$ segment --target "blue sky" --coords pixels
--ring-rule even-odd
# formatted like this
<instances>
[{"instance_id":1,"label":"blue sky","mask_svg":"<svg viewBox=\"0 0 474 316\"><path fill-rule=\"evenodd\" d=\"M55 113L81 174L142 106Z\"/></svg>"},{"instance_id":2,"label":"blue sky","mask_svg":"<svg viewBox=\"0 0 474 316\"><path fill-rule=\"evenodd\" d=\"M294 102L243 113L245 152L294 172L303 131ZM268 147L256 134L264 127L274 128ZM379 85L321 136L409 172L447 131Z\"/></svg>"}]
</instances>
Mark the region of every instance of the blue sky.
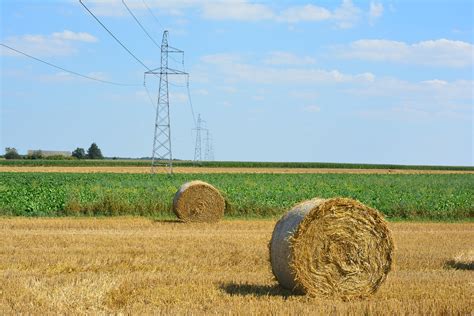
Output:
<instances>
[{"instance_id":1,"label":"blue sky","mask_svg":"<svg viewBox=\"0 0 474 316\"><path fill-rule=\"evenodd\" d=\"M308 161L416 164L473 165L473 5L470 1L192 1L127 0L127 4L158 43L164 28L168 29L170 45L184 50L186 70L190 72L190 84L195 113L201 114L212 134L215 160L275 161ZM6 1L1 2L1 42L59 66L94 77L110 81L137 84L131 87L114 86L80 78L36 62L5 49L1 50L1 147L15 147L23 154L29 149L70 150L96 142L106 156L138 157L151 155L155 111L143 87L143 67L122 49L76 1ZM83 1L125 45L149 67L159 67L160 52L134 21L120 1L98 1ZM192 160L194 153L194 125L183 79L176 79L170 89L173 157ZM156 99L158 82L149 78L147 84ZM180 64L170 59L170 66L179 68ZM144 4L153 11L153 17Z\"/></svg>"}]
</instances>

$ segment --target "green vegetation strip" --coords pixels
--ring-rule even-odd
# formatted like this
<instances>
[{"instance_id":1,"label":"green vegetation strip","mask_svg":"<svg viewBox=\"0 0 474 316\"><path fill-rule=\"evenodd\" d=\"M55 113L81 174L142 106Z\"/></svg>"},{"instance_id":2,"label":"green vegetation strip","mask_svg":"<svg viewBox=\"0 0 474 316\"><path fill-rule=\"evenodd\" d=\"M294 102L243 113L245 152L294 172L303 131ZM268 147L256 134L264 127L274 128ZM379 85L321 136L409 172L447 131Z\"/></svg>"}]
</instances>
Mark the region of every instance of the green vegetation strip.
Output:
<instances>
[{"instance_id":1,"label":"green vegetation strip","mask_svg":"<svg viewBox=\"0 0 474 316\"><path fill-rule=\"evenodd\" d=\"M337 168L360 169L391 169L430 170L447 170L470 171L474 171L474 167L470 166L438 166L416 165L369 164L341 163L311 162L244 162L222 161L211 161L207 162L203 162L198 166L205 167L232 167L255 168ZM21 159L17 160L0 160L0 166L69 166L71 167L78 166L140 166L148 167L152 164L150 160L128 159L119 159L89 160L67 159L60 160L48 159ZM172 163L176 166L181 167L195 166L192 161L185 161L179 160Z\"/></svg>"},{"instance_id":2,"label":"green vegetation strip","mask_svg":"<svg viewBox=\"0 0 474 316\"><path fill-rule=\"evenodd\" d=\"M178 174L171 177L166 175L128 174L79 174L57 173L0 173L0 215L37 216L96 216L135 215L165 217L173 216L171 209L172 198L180 185L188 180L199 179L210 183L222 191L227 201L226 216L234 218L251 217L277 217L298 202L315 197L329 198L339 196L354 198L383 212L389 218L402 219L453 220L465 220L474 218L474 174L453 174L449 175L431 174L413 175L339 174Z\"/></svg>"}]
</instances>

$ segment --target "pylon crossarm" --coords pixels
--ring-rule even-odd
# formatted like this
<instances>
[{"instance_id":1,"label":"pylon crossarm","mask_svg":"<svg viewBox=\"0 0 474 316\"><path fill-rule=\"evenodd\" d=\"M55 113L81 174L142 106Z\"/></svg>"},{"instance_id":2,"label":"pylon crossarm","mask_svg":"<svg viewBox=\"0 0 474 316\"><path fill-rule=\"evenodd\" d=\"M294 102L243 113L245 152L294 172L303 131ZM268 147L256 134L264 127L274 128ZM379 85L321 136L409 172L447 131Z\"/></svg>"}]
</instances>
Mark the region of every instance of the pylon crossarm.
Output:
<instances>
[{"instance_id":1,"label":"pylon crossarm","mask_svg":"<svg viewBox=\"0 0 474 316\"><path fill-rule=\"evenodd\" d=\"M167 52L170 53L183 53L185 52L181 50L168 45L167 48Z\"/></svg>"},{"instance_id":2,"label":"pylon crossarm","mask_svg":"<svg viewBox=\"0 0 474 316\"><path fill-rule=\"evenodd\" d=\"M144 73L145 75L149 74L156 75L160 74L175 75L189 75L189 73L179 70L171 68L165 67L159 67L155 69L153 69Z\"/></svg>"}]
</instances>

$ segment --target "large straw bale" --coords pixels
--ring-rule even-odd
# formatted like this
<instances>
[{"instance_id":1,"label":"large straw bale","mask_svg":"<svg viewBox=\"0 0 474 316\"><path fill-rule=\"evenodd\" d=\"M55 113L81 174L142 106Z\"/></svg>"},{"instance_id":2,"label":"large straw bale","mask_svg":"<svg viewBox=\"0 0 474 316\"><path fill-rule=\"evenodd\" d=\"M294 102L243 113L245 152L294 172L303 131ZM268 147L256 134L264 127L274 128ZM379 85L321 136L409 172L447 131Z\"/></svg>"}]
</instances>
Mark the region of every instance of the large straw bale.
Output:
<instances>
[{"instance_id":1,"label":"large straw bale","mask_svg":"<svg viewBox=\"0 0 474 316\"><path fill-rule=\"evenodd\" d=\"M296 205L278 221L274 229L270 245L270 259L273 272L280 284L285 288L319 297L337 297L343 299L363 298L375 292L383 282L391 268L394 247L391 234L381 214L376 210L366 206L357 201L345 198L321 199L317 198Z\"/></svg>"},{"instance_id":2,"label":"large straw bale","mask_svg":"<svg viewBox=\"0 0 474 316\"><path fill-rule=\"evenodd\" d=\"M462 270L474 270L474 250L470 248L470 250L465 251L458 254L452 259L447 262L448 267L449 267Z\"/></svg>"},{"instance_id":3,"label":"large straw bale","mask_svg":"<svg viewBox=\"0 0 474 316\"><path fill-rule=\"evenodd\" d=\"M216 222L222 218L224 214L225 204L225 200L217 189L211 185L202 181L191 181L182 185L175 195L173 202L173 210L179 219L185 222Z\"/></svg>"}]
</instances>

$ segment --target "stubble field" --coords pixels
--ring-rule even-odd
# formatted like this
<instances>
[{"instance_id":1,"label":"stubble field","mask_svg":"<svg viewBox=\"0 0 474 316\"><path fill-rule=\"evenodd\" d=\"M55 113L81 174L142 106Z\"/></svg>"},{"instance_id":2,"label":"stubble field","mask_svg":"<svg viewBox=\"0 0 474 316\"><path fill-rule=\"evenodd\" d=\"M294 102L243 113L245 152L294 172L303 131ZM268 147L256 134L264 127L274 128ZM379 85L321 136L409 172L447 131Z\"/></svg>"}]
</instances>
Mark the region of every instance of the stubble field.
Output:
<instances>
[{"instance_id":1,"label":"stubble field","mask_svg":"<svg viewBox=\"0 0 474 316\"><path fill-rule=\"evenodd\" d=\"M227 220L216 224L186 224L138 218L58 218L54 219L4 218L0 220L0 313L42 314L47 313L150 313L289 314L313 313L326 314L469 314L473 313L474 277L473 271L453 260L456 256L473 250L474 223L390 223L396 244L395 264L386 282L374 296L367 300L348 302L333 300L319 300L291 294L278 286L272 275L268 260L267 245L276 220L232 221Z\"/></svg>"}]
</instances>

